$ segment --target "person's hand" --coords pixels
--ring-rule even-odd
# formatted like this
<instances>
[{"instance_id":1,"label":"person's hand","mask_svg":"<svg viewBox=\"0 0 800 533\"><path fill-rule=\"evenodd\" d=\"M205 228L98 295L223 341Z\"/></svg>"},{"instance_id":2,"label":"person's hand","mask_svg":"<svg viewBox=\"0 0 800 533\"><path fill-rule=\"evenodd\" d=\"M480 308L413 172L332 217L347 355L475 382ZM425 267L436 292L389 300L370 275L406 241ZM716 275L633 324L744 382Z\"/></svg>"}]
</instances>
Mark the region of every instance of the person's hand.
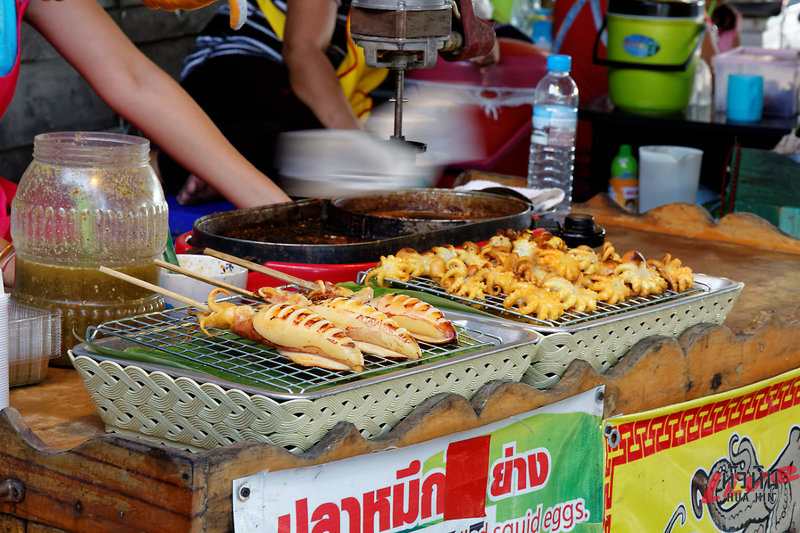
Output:
<instances>
[{"instance_id":1,"label":"person's hand","mask_svg":"<svg viewBox=\"0 0 800 533\"><path fill-rule=\"evenodd\" d=\"M141 0L146 7L153 9L163 9L168 11L181 10L190 10L202 8L216 1L217 0ZM232 29L238 29L242 27L247 17L247 4L246 0L229 0L230 8L230 25Z\"/></svg>"},{"instance_id":2,"label":"person's hand","mask_svg":"<svg viewBox=\"0 0 800 533\"><path fill-rule=\"evenodd\" d=\"M479 56L468 59L468 61L481 68L482 71L493 67L499 62L500 56L499 46L497 40L495 40L491 51L483 56Z\"/></svg>"}]
</instances>

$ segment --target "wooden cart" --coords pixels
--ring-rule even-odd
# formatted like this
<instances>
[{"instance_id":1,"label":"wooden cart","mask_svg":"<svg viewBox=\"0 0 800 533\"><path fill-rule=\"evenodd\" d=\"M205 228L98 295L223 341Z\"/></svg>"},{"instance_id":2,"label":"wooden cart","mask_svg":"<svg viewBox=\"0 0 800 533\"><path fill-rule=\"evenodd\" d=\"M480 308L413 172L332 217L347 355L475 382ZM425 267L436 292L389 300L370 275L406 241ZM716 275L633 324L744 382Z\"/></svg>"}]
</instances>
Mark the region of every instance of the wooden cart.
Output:
<instances>
[{"instance_id":1,"label":"wooden cart","mask_svg":"<svg viewBox=\"0 0 800 533\"><path fill-rule=\"evenodd\" d=\"M419 406L386 436L367 442L350 424L340 423L318 445L302 455L294 455L279 447L258 443L243 443L198 453L184 452L139 438L107 434L76 371L52 367L43 383L11 391L11 405L0 413L0 529L7 531L231 531L233 527L231 488L234 479L267 469L277 470L323 463L375 451L391 446L404 446L490 423L563 399L604 383L606 388L605 416L637 412L737 388L800 366L800 241L783 234L758 217L739 213L726 216L716 225L704 210L688 205L667 205L642 216L626 214L603 194L574 210L594 215L618 251L636 249L651 258L668 251L701 272L745 282L745 287L723 325L701 324L690 328L680 338L648 337L634 345L615 367L601 376L583 361L575 361L555 386L544 392L520 383L494 382L482 388L470 402L458 395L437 395Z\"/></svg>"}]
</instances>

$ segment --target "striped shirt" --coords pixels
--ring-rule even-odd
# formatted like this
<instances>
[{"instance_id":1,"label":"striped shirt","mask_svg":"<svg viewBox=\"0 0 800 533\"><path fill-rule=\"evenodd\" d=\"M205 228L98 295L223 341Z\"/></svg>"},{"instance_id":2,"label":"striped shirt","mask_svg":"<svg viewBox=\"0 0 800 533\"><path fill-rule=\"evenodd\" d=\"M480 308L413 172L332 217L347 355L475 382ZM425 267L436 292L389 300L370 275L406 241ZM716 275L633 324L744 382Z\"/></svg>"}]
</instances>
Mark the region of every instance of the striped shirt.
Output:
<instances>
[{"instance_id":1,"label":"striped shirt","mask_svg":"<svg viewBox=\"0 0 800 533\"><path fill-rule=\"evenodd\" d=\"M230 7L226 2L212 18L196 40L195 49L185 59L180 77L181 81L194 69L209 59L229 55L247 55L261 58L278 63L282 62L282 42L273 30L255 0L247 0L248 13L245 24L238 30L232 30L229 25ZM335 69L346 56L347 48L346 22L351 0L342 0L338 9L336 25L330 45L326 53ZM271 0L279 10L286 14L287 4L286 0Z\"/></svg>"}]
</instances>

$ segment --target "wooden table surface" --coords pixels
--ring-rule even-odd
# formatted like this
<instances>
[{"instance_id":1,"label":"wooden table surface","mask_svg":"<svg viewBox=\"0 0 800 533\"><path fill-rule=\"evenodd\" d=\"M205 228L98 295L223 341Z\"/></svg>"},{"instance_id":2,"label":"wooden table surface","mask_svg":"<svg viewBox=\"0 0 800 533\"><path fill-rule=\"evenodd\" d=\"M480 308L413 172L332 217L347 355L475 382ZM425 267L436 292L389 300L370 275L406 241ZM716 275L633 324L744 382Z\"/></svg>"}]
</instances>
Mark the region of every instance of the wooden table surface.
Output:
<instances>
[{"instance_id":1,"label":"wooden table surface","mask_svg":"<svg viewBox=\"0 0 800 533\"><path fill-rule=\"evenodd\" d=\"M599 375L585 361L575 360L558 383L546 392L520 383L494 382L480 389L470 401L456 394L443 394L425 401L384 437L367 441L350 425L339 425L326 437L324 446L296 456L277 446L254 442L240 443L200 453L187 452L136 438L108 434L75 370L51 367L44 382L11 390L11 408L0 411L0 446L6 462L0 462L0 477L16 476L31 490L21 504L0 503L0 530L23 531L35 524L70 530L158 531L232 531L231 480L268 468L272 470L317 464L414 443L477 427L566 398L600 384L606 386L605 416L635 412L673 404L754 383L800 366L800 241L787 236L757 218L733 214L716 223L693 206L664 206L642 217L626 214L605 196L575 207L575 211L593 214L619 253L634 249L653 259L669 252L700 273L745 282L745 287L723 325L698 324L677 338L652 337L641 340L610 371ZM156 483L159 490L143 489Z\"/></svg>"},{"instance_id":2,"label":"wooden table surface","mask_svg":"<svg viewBox=\"0 0 800 533\"><path fill-rule=\"evenodd\" d=\"M800 320L800 241L785 236L769 225L744 217L744 227L734 225L728 238L744 239L744 244L724 242L700 210L685 206L667 206L662 214L666 222L660 217L630 215L619 209L606 197L601 196L588 203L577 207L576 211L591 213L606 230L606 237L620 254L630 250L638 250L648 258L660 258L665 252L680 258L696 272L745 282L745 286L724 323L734 334L752 329L760 314L775 314L784 324ZM104 427L76 371L60 368L50 368L46 379L37 385L12 389L11 402L37 436L54 448L67 449L104 432ZM747 242L747 238L754 238L773 249L755 247Z\"/></svg>"}]
</instances>

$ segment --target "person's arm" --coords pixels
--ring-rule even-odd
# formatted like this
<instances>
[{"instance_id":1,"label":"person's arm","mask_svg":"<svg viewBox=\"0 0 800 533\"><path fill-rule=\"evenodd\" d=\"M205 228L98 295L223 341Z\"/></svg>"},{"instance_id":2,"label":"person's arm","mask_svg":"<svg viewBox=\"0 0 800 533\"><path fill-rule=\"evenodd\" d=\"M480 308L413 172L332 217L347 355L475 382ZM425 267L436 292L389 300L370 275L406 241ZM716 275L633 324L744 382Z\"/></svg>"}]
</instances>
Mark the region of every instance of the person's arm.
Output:
<instances>
[{"instance_id":1,"label":"person's arm","mask_svg":"<svg viewBox=\"0 0 800 533\"><path fill-rule=\"evenodd\" d=\"M0 238L0 270L2 270L2 283L7 287L13 286L15 281L15 253L13 245L9 242L2 238Z\"/></svg>"},{"instance_id":2,"label":"person's arm","mask_svg":"<svg viewBox=\"0 0 800 533\"><path fill-rule=\"evenodd\" d=\"M189 171L211 185L238 207L249 207L291 200L283 191L248 161L232 146L198 105L172 78L143 54L126 36L96 0L70 0L62 2L31 0L25 17L85 79L106 103ZM232 94L231 105L241 105Z\"/></svg>"},{"instance_id":3,"label":"person's arm","mask_svg":"<svg viewBox=\"0 0 800 533\"><path fill-rule=\"evenodd\" d=\"M361 127L361 123L352 111L338 80L336 72L325 52L330 44L334 31L338 6L335 0L292 0L288 3L283 48L283 58L289 70L291 87L300 100L307 105L324 126L331 129L357 129Z\"/></svg>"}]
</instances>

